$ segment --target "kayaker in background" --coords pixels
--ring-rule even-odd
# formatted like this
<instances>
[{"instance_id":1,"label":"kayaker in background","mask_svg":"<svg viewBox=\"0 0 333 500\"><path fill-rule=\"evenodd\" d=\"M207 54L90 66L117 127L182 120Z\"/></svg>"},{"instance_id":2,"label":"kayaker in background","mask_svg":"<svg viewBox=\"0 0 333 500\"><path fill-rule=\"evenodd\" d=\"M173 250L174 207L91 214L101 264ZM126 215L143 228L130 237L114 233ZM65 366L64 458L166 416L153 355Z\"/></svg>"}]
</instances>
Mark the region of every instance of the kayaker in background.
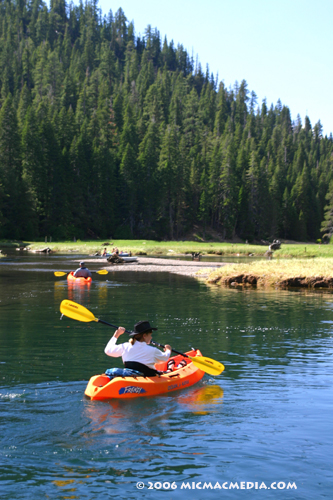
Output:
<instances>
[{"instance_id":1,"label":"kayaker in background","mask_svg":"<svg viewBox=\"0 0 333 500\"><path fill-rule=\"evenodd\" d=\"M83 277L85 278L92 277L91 273L88 268L85 267L85 262L83 261L80 262L80 266L74 273L74 277Z\"/></svg>"},{"instance_id":2,"label":"kayaker in background","mask_svg":"<svg viewBox=\"0 0 333 500\"><path fill-rule=\"evenodd\" d=\"M149 377L155 376L160 373L154 367L155 363L168 360L171 353L171 345L165 345L164 352L162 352L158 349L149 345L152 338L152 332L158 328L152 328L148 321L140 321L134 325L134 330L130 335L130 340L122 344L116 345L117 339L125 333L125 328L119 327L111 338L106 347L105 352L108 356L115 357L122 357L125 368L129 368L140 372Z\"/></svg>"}]
</instances>

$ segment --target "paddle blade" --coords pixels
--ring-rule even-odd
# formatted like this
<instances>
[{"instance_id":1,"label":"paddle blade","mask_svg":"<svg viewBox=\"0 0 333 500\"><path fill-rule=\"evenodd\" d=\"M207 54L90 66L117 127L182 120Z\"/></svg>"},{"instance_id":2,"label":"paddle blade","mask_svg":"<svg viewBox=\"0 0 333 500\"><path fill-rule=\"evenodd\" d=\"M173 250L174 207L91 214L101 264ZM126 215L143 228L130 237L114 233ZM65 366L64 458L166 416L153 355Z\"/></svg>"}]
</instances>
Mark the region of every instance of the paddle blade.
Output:
<instances>
[{"instance_id":1,"label":"paddle blade","mask_svg":"<svg viewBox=\"0 0 333 500\"><path fill-rule=\"evenodd\" d=\"M72 319L83 322L89 322L94 321L98 322L98 319L94 316L92 312L91 312L83 306L79 304L69 300L63 300L60 305L60 312L64 315Z\"/></svg>"},{"instance_id":2,"label":"paddle blade","mask_svg":"<svg viewBox=\"0 0 333 500\"><path fill-rule=\"evenodd\" d=\"M57 272L54 272L54 275L58 277L67 275L69 273L64 272L60 272L61 271Z\"/></svg>"},{"instance_id":3,"label":"paddle blade","mask_svg":"<svg viewBox=\"0 0 333 500\"><path fill-rule=\"evenodd\" d=\"M201 356L194 357L188 356L192 359L193 364L203 371L211 375L215 376L220 375L225 368L223 364L213 359Z\"/></svg>"},{"instance_id":4,"label":"paddle blade","mask_svg":"<svg viewBox=\"0 0 333 500\"><path fill-rule=\"evenodd\" d=\"M106 270L100 270L95 272L98 274L103 275L109 274L108 273L108 271Z\"/></svg>"}]
</instances>

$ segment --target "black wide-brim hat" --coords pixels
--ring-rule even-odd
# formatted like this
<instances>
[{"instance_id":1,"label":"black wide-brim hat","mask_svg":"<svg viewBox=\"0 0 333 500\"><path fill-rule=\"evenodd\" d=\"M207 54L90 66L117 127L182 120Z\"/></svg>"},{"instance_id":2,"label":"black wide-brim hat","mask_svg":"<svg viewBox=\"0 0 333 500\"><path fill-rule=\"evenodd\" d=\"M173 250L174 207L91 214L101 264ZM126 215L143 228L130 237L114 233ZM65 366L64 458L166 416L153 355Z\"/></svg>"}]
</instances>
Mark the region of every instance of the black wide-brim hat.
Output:
<instances>
[{"instance_id":1,"label":"black wide-brim hat","mask_svg":"<svg viewBox=\"0 0 333 500\"><path fill-rule=\"evenodd\" d=\"M134 331L128 336L133 337L136 335L144 333L148 331L157 330L157 328L151 327L150 323L147 321L140 321L134 325Z\"/></svg>"}]
</instances>

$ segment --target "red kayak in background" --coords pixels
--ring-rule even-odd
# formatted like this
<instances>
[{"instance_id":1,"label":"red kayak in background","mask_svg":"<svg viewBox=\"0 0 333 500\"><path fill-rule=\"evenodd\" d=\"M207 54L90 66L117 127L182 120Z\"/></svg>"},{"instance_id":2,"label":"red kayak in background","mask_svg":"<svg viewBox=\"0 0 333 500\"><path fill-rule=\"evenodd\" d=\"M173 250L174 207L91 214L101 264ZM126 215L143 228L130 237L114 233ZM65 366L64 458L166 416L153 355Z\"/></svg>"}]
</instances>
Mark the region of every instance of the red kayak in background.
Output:
<instances>
[{"instance_id":1,"label":"red kayak in background","mask_svg":"<svg viewBox=\"0 0 333 500\"><path fill-rule=\"evenodd\" d=\"M75 278L74 273L72 270L67 276L67 280L71 282L82 283L90 283L92 282L92 278L90 277L84 278L86 277L76 277Z\"/></svg>"}]
</instances>

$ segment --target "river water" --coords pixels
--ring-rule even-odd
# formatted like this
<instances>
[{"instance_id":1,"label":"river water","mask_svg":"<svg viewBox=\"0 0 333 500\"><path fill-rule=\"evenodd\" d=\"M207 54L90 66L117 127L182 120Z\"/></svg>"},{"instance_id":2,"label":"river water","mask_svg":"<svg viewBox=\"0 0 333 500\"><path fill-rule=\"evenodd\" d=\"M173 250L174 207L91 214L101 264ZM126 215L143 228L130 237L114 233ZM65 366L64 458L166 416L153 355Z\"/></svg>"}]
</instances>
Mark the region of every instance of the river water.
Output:
<instances>
[{"instance_id":1,"label":"river water","mask_svg":"<svg viewBox=\"0 0 333 500\"><path fill-rule=\"evenodd\" d=\"M112 272L105 276L97 276L89 287L69 286L65 278L54 278L53 271L74 269L80 256L24 256L19 254L0 260L0 495L4 499L91 499L124 498L207 499L228 498L303 499L332 498L333 346L333 296L329 293L315 293L226 289L210 286L191 278L165 273ZM158 397L124 401L95 402L85 398L84 390L90 377L112 366L121 366L121 362L105 356L104 347L113 333L112 328L96 323L80 323L67 318L60 319L59 304L65 298L79 302L101 319L131 329L136 321L147 319L158 329L153 338L182 351L194 347L225 365L225 370L218 378L206 375L200 383L183 391Z\"/></svg>"}]
</instances>

